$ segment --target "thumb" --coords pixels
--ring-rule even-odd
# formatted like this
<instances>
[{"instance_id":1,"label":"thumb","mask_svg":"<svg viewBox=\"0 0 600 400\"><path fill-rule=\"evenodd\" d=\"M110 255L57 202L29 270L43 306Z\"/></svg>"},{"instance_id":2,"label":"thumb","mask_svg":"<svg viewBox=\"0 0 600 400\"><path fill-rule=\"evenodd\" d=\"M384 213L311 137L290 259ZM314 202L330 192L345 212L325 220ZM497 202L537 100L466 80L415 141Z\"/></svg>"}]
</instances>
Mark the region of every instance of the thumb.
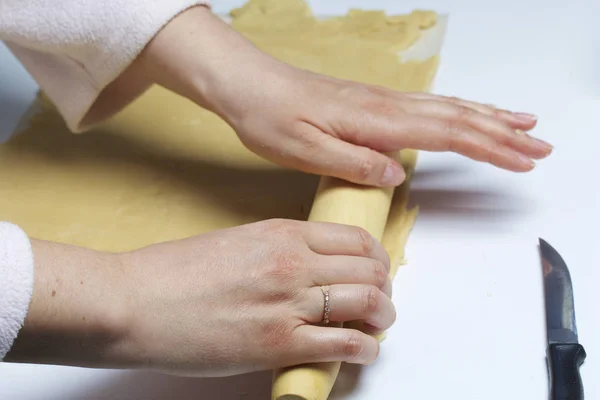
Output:
<instances>
[{"instance_id":1,"label":"thumb","mask_svg":"<svg viewBox=\"0 0 600 400\"><path fill-rule=\"evenodd\" d=\"M306 152L305 161L308 165L304 169L316 174L337 177L358 184L382 187L391 187L400 185L405 179L406 175L401 165L393 159L381 153L366 147L355 145L329 135L315 128L316 132L314 142Z\"/></svg>"}]
</instances>

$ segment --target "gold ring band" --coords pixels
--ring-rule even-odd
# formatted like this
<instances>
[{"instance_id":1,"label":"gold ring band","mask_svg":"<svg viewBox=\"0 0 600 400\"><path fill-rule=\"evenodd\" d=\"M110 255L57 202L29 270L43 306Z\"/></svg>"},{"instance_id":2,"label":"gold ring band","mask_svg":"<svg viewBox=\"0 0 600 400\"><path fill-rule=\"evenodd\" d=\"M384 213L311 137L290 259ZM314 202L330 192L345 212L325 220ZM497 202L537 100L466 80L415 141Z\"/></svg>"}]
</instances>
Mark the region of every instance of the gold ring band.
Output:
<instances>
[{"instance_id":1,"label":"gold ring band","mask_svg":"<svg viewBox=\"0 0 600 400\"><path fill-rule=\"evenodd\" d=\"M321 289L323 293L324 297L324 302L323 323L328 325L329 321L330 309L330 301L329 286L321 286Z\"/></svg>"}]
</instances>

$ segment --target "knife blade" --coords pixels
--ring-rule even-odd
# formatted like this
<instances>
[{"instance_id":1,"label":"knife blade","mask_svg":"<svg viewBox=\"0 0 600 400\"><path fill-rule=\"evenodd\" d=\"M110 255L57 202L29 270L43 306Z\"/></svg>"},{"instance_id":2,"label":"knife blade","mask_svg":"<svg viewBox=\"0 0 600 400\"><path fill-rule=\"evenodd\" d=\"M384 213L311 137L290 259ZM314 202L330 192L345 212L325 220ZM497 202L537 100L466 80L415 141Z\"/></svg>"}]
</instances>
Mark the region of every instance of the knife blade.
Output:
<instances>
[{"instance_id":1,"label":"knife blade","mask_svg":"<svg viewBox=\"0 0 600 400\"><path fill-rule=\"evenodd\" d=\"M569 270L565 262L558 252L548 243L540 237L539 241L543 272L545 305L547 332L547 358L549 378L550 400L584 400L583 384L580 374L580 368L586 357L585 349L579 342L575 315L573 289Z\"/></svg>"}]
</instances>

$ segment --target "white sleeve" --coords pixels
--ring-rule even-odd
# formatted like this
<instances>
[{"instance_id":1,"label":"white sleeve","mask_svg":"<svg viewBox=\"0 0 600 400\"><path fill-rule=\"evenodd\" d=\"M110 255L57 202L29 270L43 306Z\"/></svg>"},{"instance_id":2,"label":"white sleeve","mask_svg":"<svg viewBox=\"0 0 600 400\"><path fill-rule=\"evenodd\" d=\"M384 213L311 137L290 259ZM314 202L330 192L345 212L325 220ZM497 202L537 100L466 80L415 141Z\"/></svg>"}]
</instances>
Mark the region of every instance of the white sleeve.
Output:
<instances>
[{"instance_id":1,"label":"white sleeve","mask_svg":"<svg viewBox=\"0 0 600 400\"><path fill-rule=\"evenodd\" d=\"M0 222L0 361L2 361L10 349L25 320L33 291L34 275L34 261L30 241L26 234L17 226L4 222Z\"/></svg>"},{"instance_id":2,"label":"white sleeve","mask_svg":"<svg viewBox=\"0 0 600 400\"><path fill-rule=\"evenodd\" d=\"M209 1L188 0L0 0L0 40L3 40L61 112L71 130L77 132L85 129L81 122L102 90L125 70L160 29L178 14L195 5L209 5Z\"/></svg>"}]
</instances>

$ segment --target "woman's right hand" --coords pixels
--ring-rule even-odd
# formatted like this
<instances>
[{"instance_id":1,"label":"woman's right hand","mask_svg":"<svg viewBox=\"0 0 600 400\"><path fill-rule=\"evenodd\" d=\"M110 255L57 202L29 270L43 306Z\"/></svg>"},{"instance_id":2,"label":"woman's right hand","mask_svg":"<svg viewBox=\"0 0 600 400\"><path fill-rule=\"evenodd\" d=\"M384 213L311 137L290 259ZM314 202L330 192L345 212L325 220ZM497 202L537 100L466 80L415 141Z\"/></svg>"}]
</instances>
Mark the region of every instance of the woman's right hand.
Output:
<instances>
[{"instance_id":1,"label":"woman's right hand","mask_svg":"<svg viewBox=\"0 0 600 400\"><path fill-rule=\"evenodd\" d=\"M270 220L214 232L178 241L154 245L122 256L124 272L130 289L130 302L133 312L121 354L129 363L179 375L207 376L235 374L312 362L339 361L364 364L372 363L379 353L379 343L375 338L357 330L320 325L323 318L324 296L320 285L330 285L331 322L364 320L372 333L387 330L395 320L395 309L390 299L389 258L382 246L364 230L343 225L285 220Z\"/></svg>"}]
</instances>

